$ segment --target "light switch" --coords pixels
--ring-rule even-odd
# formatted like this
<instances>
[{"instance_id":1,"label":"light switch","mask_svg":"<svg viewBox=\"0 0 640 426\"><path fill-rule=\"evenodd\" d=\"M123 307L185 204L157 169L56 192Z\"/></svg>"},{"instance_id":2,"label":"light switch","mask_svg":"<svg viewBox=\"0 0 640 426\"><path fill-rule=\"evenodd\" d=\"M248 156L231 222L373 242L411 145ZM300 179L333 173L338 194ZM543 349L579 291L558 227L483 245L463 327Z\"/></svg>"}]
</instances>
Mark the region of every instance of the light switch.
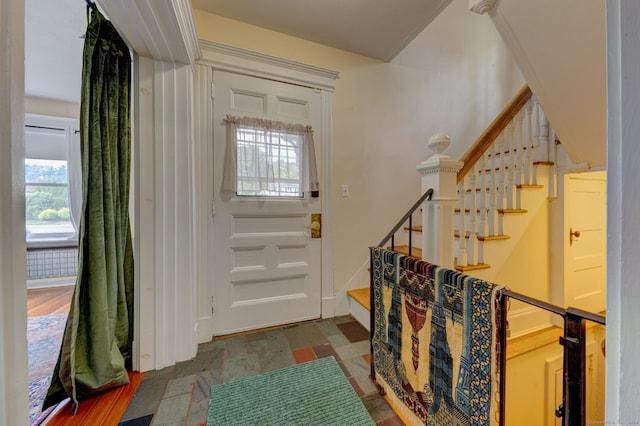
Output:
<instances>
[{"instance_id":1,"label":"light switch","mask_svg":"<svg viewBox=\"0 0 640 426\"><path fill-rule=\"evenodd\" d=\"M342 197L349 197L349 185L345 184L344 183L341 187L341 193Z\"/></svg>"}]
</instances>

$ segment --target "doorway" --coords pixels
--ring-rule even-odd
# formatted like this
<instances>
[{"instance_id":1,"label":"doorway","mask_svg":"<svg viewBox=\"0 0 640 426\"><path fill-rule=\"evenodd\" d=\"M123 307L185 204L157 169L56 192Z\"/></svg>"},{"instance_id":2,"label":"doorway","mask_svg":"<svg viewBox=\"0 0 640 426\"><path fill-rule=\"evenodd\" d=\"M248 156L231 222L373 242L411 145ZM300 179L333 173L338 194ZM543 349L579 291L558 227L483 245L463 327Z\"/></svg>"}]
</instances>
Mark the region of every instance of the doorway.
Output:
<instances>
[{"instance_id":1,"label":"doorway","mask_svg":"<svg viewBox=\"0 0 640 426\"><path fill-rule=\"evenodd\" d=\"M563 306L570 306L593 312L603 312L606 308L606 197L606 171L597 171L584 173L571 173L564 176L564 246L565 257L564 300Z\"/></svg>"},{"instance_id":2,"label":"doorway","mask_svg":"<svg viewBox=\"0 0 640 426\"><path fill-rule=\"evenodd\" d=\"M242 173L240 160L251 149L251 158L246 162L261 161L272 163L269 174L279 174L278 180L270 184L271 190L225 193L218 187L213 188L215 209L212 240L214 263L213 291L215 304L213 333L217 335L319 318L321 313L321 238L313 238L311 234L311 215L322 213L322 195L314 196L298 187L300 175L309 164L303 164L303 145L307 141L292 132L277 132L264 128L239 128L245 138L237 148L238 174ZM227 115L242 116L284 123L288 126L301 125L313 127L317 152L312 156L319 158L323 138L321 123L321 97L319 92L308 87L221 71L213 71L214 89L214 182L221 182L225 166L227 130L223 123ZM246 180L246 187L255 182L252 171Z\"/></svg>"},{"instance_id":3,"label":"doorway","mask_svg":"<svg viewBox=\"0 0 640 426\"><path fill-rule=\"evenodd\" d=\"M202 45L202 55L195 73L196 150L200 153L197 164L199 170L198 203L201 207L197 221L200 232L198 281L197 296L198 304L196 333L199 342L209 341L212 336L313 318L334 316L336 300L333 285L332 220L332 98L337 72L265 55L256 56L254 52L222 46ZM226 126L224 122L227 114L237 117L260 120L273 120L287 125L310 126L313 131L319 187L318 194L305 193L296 198L248 197L229 192L223 195L221 189L226 141ZM311 238L312 214L319 216L321 238Z\"/></svg>"}]
</instances>

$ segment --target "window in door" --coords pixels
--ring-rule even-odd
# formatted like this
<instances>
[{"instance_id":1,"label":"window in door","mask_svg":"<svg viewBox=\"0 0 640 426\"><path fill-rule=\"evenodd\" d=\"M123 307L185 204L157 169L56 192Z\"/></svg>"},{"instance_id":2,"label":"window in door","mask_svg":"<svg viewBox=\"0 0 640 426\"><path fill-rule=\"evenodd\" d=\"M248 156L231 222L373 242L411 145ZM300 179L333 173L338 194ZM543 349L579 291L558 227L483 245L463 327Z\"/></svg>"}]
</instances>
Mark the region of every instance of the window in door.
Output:
<instances>
[{"instance_id":1,"label":"window in door","mask_svg":"<svg viewBox=\"0 0 640 426\"><path fill-rule=\"evenodd\" d=\"M251 118L238 118L228 116L226 120L227 128L227 149L223 182L223 190L230 191L241 197L303 198L306 191L318 191L318 181L311 127Z\"/></svg>"}]
</instances>

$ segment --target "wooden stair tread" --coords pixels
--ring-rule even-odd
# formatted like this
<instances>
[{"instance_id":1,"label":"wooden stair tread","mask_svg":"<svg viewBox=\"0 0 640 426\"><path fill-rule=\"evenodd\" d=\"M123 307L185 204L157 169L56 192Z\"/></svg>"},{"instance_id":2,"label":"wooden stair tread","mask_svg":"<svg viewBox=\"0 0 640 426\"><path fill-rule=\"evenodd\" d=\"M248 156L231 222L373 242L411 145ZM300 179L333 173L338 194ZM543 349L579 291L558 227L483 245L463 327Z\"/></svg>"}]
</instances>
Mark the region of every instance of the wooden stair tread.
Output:
<instances>
[{"instance_id":1,"label":"wooden stair tread","mask_svg":"<svg viewBox=\"0 0 640 426\"><path fill-rule=\"evenodd\" d=\"M497 209L498 214L523 214L528 212L528 210L524 209ZM460 209L456 209L455 208L454 213L458 214L462 213ZM465 214L471 213L471 209L465 209ZM483 209L476 209L476 213L481 213L479 212Z\"/></svg>"},{"instance_id":2,"label":"wooden stair tread","mask_svg":"<svg viewBox=\"0 0 640 426\"><path fill-rule=\"evenodd\" d=\"M415 225L410 228L408 227L410 226L404 226L403 230L408 231L410 230L414 232L418 232L421 233L423 229L424 228L420 225L421 226L415 226Z\"/></svg>"},{"instance_id":3,"label":"wooden stair tread","mask_svg":"<svg viewBox=\"0 0 640 426\"><path fill-rule=\"evenodd\" d=\"M508 235L503 234L501 235L478 236L476 237L478 241L491 241L506 240L512 238ZM460 235L458 231L454 231L454 238L460 238ZM469 239L470 235L468 232L465 237L465 238Z\"/></svg>"},{"instance_id":4,"label":"wooden stair tread","mask_svg":"<svg viewBox=\"0 0 640 426\"><path fill-rule=\"evenodd\" d=\"M524 209L498 209L498 213L501 214L524 214L528 212L528 210Z\"/></svg>"},{"instance_id":5,"label":"wooden stair tread","mask_svg":"<svg viewBox=\"0 0 640 426\"><path fill-rule=\"evenodd\" d=\"M491 266L488 264L481 263L483 264L470 265L462 266L455 265L454 269L460 272L465 272L477 270L489 269Z\"/></svg>"},{"instance_id":6,"label":"wooden stair tread","mask_svg":"<svg viewBox=\"0 0 640 426\"><path fill-rule=\"evenodd\" d=\"M543 185L535 184L517 184L516 187L518 189L540 189L545 187Z\"/></svg>"},{"instance_id":7,"label":"wooden stair tread","mask_svg":"<svg viewBox=\"0 0 640 426\"><path fill-rule=\"evenodd\" d=\"M480 241L494 241L510 239L511 238L509 235L501 234L503 235L483 236L479 236L476 238Z\"/></svg>"},{"instance_id":8,"label":"wooden stair tread","mask_svg":"<svg viewBox=\"0 0 640 426\"><path fill-rule=\"evenodd\" d=\"M543 329L531 332L521 336L507 339L507 360L514 358L552 343L557 343L560 336L561 336L565 333L561 327L550 326Z\"/></svg>"},{"instance_id":9,"label":"wooden stair tread","mask_svg":"<svg viewBox=\"0 0 640 426\"><path fill-rule=\"evenodd\" d=\"M394 249L390 247L388 247L388 249L404 255L409 255L409 247L405 245L396 245ZM422 257L422 251L421 249L416 247L412 247L412 251L411 256L414 257L421 259Z\"/></svg>"},{"instance_id":10,"label":"wooden stair tread","mask_svg":"<svg viewBox=\"0 0 640 426\"><path fill-rule=\"evenodd\" d=\"M367 310L370 311L370 288L363 288L359 289L350 290L347 292L348 296L349 296L361 305Z\"/></svg>"}]
</instances>

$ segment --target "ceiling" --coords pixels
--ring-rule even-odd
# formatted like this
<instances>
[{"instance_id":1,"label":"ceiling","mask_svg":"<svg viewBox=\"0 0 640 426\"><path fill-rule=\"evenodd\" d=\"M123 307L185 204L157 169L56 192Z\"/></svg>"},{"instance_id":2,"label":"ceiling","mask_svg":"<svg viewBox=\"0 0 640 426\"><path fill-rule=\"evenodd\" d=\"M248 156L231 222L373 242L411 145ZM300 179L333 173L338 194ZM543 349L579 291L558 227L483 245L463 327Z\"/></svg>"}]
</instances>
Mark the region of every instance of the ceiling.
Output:
<instances>
[{"instance_id":1,"label":"ceiling","mask_svg":"<svg viewBox=\"0 0 640 426\"><path fill-rule=\"evenodd\" d=\"M318 0L312 1L288 0L191 0L193 8L333 47L386 61L390 61L438 15L452 0Z\"/></svg>"},{"instance_id":2,"label":"ceiling","mask_svg":"<svg viewBox=\"0 0 640 426\"><path fill-rule=\"evenodd\" d=\"M80 98L83 42L82 36L85 31L87 23L86 6L83 0L25 0L25 95L30 96L79 103Z\"/></svg>"},{"instance_id":3,"label":"ceiling","mask_svg":"<svg viewBox=\"0 0 640 426\"><path fill-rule=\"evenodd\" d=\"M191 0L194 8L322 44L386 61L390 61L438 15L452 0L317 0L313 1L285 0ZM82 36L87 26L86 3L82 0L25 0L25 92L27 96L79 103L80 95L83 41Z\"/></svg>"}]
</instances>

